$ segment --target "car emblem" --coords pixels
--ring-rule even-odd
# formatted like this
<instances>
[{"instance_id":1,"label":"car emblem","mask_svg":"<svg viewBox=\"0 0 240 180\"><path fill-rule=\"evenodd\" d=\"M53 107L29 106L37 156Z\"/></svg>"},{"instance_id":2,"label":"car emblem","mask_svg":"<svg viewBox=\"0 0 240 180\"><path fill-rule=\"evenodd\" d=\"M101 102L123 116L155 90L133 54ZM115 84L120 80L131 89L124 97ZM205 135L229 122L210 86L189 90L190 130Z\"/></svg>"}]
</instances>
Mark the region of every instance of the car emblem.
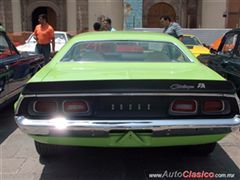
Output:
<instances>
[{"instance_id":1,"label":"car emblem","mask_svg":"<svg viewBox=\"0 0 240 180\"><path fill-rule=\"evenodd\" d=\"M173 84L169 87L172 89L194 89L195 88L194 85L178 84Z\"/></svg>"},{"instance_id":2,"label":"car emblem","mask_svg":"<svg viewBox=\"0 0 240 180\"><path fill-rule=\"evenodd\" d=\"M206 88L205 83L198 83L197 88L201 89L205 89Z\"/></svg>"}]
</instances>

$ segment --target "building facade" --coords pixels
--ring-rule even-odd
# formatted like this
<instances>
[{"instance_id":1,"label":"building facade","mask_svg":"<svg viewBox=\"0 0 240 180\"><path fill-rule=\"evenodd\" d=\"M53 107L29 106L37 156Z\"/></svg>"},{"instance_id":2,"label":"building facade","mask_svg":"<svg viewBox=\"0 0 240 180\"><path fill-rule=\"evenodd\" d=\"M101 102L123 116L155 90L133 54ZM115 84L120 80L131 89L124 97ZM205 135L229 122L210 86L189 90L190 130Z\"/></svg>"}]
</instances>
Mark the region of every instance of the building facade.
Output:
<instances>
[{"instance_id":1,"label":"building facade","mask_svg":"<svg viewBox=\"0 0 240 180\"><path fill-rule=\"evenodd\" d=\"M96 20L99 15L104 15L111 18L113 23L113 27L120 31L125 27L126 23L133 28L139 26L151 28L157 28L161 26L159 19L162 15L168 15L175 21L185 28L234 28L240 26L240 0L158 0L112 0L114 1L106 0L97 1L95 0L0 0L0 21L5 27L8 32L32 31L38 22L38 15L45 12L48 16L49 22L56 30L60 30L73 32L81 32L88 29L92 30L92 25ZM132 5L128 14L131 19L126 19L125 7L126 3Z\"/></svg>"},{"instance_id":2,"label":"building facade","mask_svg":"<svg viewBox=\"0 0 240 180\"><path fill-rule=\"evenodd\" d=\"M80 31L88 26L88 0L28 0L0 0L0 21L5 27L9 32L32 31L38 22L38 15L44 13L48 15L48 19L49 23L57 30L70 31L76 32Z\"/></svg>"}]
</instances>

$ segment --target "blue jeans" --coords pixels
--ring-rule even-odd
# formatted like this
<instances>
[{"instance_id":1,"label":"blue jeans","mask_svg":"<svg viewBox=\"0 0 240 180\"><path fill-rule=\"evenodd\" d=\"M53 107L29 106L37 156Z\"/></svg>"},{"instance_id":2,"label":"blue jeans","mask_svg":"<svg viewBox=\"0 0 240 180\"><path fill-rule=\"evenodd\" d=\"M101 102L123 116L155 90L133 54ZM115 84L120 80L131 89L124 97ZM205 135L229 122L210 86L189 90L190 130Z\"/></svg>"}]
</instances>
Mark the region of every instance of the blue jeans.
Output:
<instances>
[{"instance_id":1,"label":"blue jeans","mask_svg":"<svg viewBox=\"0 0 240 180\"><path fill-rule=\"evenodd\" d=\"M43 54L45 63L46 64L49 62L50 52L51 49L50 44L36 44L35 51L37 54Z\"/></svg>"}]
</instances>

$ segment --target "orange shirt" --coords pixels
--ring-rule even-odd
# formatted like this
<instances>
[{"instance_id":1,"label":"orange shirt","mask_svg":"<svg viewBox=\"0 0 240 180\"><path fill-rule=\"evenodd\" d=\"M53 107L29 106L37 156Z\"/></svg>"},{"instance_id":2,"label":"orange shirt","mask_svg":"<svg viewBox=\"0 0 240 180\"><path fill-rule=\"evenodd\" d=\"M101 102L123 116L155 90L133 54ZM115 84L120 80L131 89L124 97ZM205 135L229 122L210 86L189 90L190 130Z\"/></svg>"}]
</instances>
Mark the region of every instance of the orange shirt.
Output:
<instances>
[{"instance_id":1,"label":"orange shirt","mask_svg":"<svg viewBox=\"0 0 240 180\"><path fill-rule=\"evenodd\" d=\"M34 32L35 37L36 35L36 39L38 43L39 44L49 44L54 37L54 29L48 24L47 24L43 26L39 24L39 25L36 26Z\"/></svg>"}]
</instances>

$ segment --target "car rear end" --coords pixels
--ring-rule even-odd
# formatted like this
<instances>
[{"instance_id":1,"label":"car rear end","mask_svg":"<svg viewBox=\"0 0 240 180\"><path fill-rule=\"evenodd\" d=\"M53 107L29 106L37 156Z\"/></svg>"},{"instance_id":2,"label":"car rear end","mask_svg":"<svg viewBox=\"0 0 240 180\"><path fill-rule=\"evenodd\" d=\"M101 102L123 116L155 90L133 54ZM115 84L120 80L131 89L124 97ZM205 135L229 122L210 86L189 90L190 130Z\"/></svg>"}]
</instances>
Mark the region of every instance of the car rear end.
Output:
<instances>
[{"instance_id":1,"label":"car rear end","mask_svg":"<svg viewBox=\"0 0 240 180\"><path fill-rule=\"evenodd\" d=\"M110 34L103 34L94 38L111 38L104 41L100 39L89 42L87 40L74 43L74 38L58 53L50 63L35 76L26 86L16 105L16 121L21 130L34 138L37 149L40 154L47 154L51 149L49 145L87 146L96 147L150 147L192 145L210 145L203 148L210 152L214 149L214 144L239 126L240 122L239 115L239 100L232 85L219 75L197 61L185 46L170 36L155 34L134 33L126 34L120 32L115 34L118 40L113 39ZM156 41L159 36L160 41ZM61 52L66 53L61 56ZM143 34L145 39L142 39Z\"/></svg>"},{"instance_id":2,"label":"car rear end","mask_svg":"<svg viewBox=\"0 0 240 180\"><path fill-rule=\"evenodd\" d=\"M239 102L230 83L223 81L156 81L98 81L66 82L58 83L57 87L52 83L48 83L44 85L38 84L28 84L19 101L16 113L16 119L19 126L23 131L30 135L37 141L44 143L66 145L94 146L109 147L150 147L201 144L216 142L222 138L227 134L239 126ZM31 93L31 89L38 89L39 92ZM223 87L217 90L216 87Z\"/></svg>"}]
</instances>

